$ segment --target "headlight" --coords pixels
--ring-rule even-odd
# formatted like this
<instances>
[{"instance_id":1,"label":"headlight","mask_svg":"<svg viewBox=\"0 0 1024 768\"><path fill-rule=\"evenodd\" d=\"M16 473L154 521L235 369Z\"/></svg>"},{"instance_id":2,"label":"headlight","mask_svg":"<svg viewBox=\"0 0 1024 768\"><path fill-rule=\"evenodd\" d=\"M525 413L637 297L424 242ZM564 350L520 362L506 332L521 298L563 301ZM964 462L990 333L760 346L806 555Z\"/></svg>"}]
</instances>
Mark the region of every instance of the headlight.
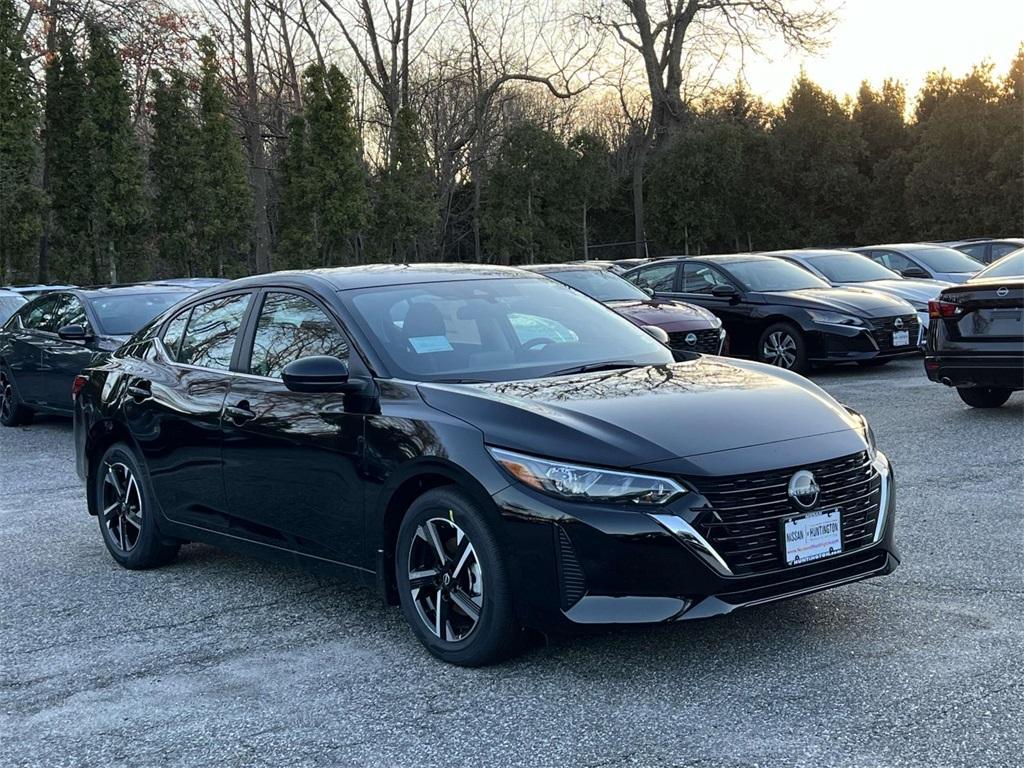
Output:
<instances>
[{"instance_id":1,"label":"headlight","mask_svg":"<svg viewBox=\"0 0 1024 768\"><path fill-rule=\"evenodd\" d=\"M719 330L719 339L722 340L726 337L726 330L722 326Z\"/></svg>"},{"instance_id":2,"label":"headlight","mask_svg":"<svg viewBox=\"0 0 1024 768\"><path fill-rule=\"evenodd\" d=\"M865 322L859 317L838 312L821 310L808 310L808 313L815 322L823 324L845 326L864 326Z\"/></svg>"},{"instance_id":3,"label":"headlight","mask_svg":"<svg viewBox=\"0 0 1024 768\"><path fill-rule=\"evenodd\" d=\"M868 451L869 459L874 460L877 452L876 440L872 429L863 415L847 406L848 411L859 423L857 429L860 433L868 446Z\"/></svg>"},{"instance_id":4,"label":"headlight","mask_svg":"<svg viewBox=\"0 0 1024 768\"><path fill-rule=\"evenodd\" d=\"M520 482L543 492L566 499L597 501L628 502L639 504L664 504L687 490L669 478L608 470L552 461L496 448L488 448L491 455L501 466Z\"/></svg>"}]
</instances>

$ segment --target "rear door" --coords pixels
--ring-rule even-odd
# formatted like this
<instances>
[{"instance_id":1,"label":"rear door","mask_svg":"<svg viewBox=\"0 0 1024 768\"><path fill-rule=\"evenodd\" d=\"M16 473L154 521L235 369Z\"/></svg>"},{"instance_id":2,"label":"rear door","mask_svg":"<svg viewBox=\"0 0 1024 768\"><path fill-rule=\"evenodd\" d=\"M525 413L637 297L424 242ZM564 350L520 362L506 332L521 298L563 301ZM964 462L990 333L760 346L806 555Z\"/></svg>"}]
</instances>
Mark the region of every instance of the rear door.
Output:
<instances>
[{"instance_id":1,"label":"rear door","mask_svg":"<svg viewBox=\"0 0 1024 768\"><path fill-rule=\"evenodd\" d=\"M362 363L351 351L349 340L336 318L315 296L294 289L267 289L259 296L240 359L240 375L234 378L225 409L223 454L226 495L237 534L264 543L362 567L363 497L358 465L363 443L364 415L347 411L344 394L294 393L281 382L281 372L292 360L315 355L328 355L349 360L355 375Z\"/></svg>"},{"instance_id":2,"label":"rear door","mask_svg":"<svg viewBox=\"0 0 1024 768\"><path fill-rule=\"evenodd\" d=\"M124 361L122 413L146 460L153 488L166 516L174 521L222 532L230 529L224 491L221 424L224 402L231 385L231 368L245 315L253 292L241 292L213 298L181 310L165 323L144 361Z\"/></svg>"},{"instance_id":3,"label":"rear door","mask_svg":"<svg viewBox=\"0 0 1024 768\"><path fill-rule=\"evenodd\" d=\"M19 312L19 319L10 324L7 341L8 347L5 351L5 361L9 368L20 397L24 402L34 405L45 405L47 397L44 381L43 350L55 334L54 326L60 294L51 293L38 297Z\"/></svg>"}]
</instances>

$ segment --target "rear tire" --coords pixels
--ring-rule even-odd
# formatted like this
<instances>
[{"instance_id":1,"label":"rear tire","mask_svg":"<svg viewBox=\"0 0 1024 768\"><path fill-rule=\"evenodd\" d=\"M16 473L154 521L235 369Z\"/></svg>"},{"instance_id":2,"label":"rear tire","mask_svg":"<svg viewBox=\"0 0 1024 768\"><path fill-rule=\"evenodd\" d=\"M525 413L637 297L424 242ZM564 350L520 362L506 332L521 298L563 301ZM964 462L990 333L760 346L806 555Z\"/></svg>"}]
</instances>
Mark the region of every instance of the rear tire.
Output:
<instances>
[{"instance_id":1,"label":"rear tire","mask_svg":"<svg viewBox=\"0 0 1024 768\"><path fill-rule=\"evenodd\" d=\"M972 387L970 388L957 388L957 392L963 402L974 408L997 408L1005 404L1011 395L1013 390L1007 388L985 387Z\"/></svg>"},{"instance_id":2,"label":"rear tire","mask_svg":"<svg viewBox=\"0 0 1024 768\"><path fill-rule=\"evenodd\" d=\"M802 333L796 326L790 323L783 322L774 324L766 328L759 339L756 354L759 361L802 374L808 372L807 349L806 342Z\"/></svg>"},{"instance_id":3,"label":"rear tire","mask_svg":"<svg viewBox=\"0 0 1024 768\"><path fill-rule=\"evenodd\" d=\"M14 381L8 369L4 366L0 371L0 421L4 426L13 427L31 423L33 416L33 411L23 404Z\"/></svg>"},{"instance_id":4,"label":"rear tire","mask_svg":"<svg viewBox=\"0 0 1024 768\"><path fill-rule=\"evenodd\" d=\"M172 561L178 553L181 542L163 537L160 529L158 509L146 475L130 446L118 442L107 449L91 474L89 492L96 510L103 541L114 560L126 569L139 570L159 567Z\"/></svg>"},{"instance_id":5,"label":"rear tire","mask_svg":"<svg viewBox=\"0 0 1024 768\"><path fill-rule=\"evenodd\" d=\"M403 613L418 639L434 656L448 663L472 667L494 663L514 654L521 646L523 634L514 617L514 601L508 565L496 536L478 505L465 494L454 488L443 487L429 491L414 501L402 521L397 538L395 555L396 581Z\"/></svg>"}]
</instances>

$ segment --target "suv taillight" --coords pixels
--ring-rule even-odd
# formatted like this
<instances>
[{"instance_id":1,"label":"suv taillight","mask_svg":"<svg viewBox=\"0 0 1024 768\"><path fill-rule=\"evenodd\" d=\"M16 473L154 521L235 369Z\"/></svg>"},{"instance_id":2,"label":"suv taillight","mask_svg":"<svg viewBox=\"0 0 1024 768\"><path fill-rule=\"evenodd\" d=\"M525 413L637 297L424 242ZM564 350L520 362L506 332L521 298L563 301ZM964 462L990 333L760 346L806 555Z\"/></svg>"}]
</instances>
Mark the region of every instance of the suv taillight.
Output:
<instances>
[{"instance_id":1,"label":"suv taillight","mask_svg":"<svg viewBox=\"0 0 1024 768\"><path fill-rule=\"evenodd\" d=\"M930 300L928 303L929 318L934 319L948 318L955 316L959 309L958 305L953 303L940 300Z\"/></svg>"}]
</instances>

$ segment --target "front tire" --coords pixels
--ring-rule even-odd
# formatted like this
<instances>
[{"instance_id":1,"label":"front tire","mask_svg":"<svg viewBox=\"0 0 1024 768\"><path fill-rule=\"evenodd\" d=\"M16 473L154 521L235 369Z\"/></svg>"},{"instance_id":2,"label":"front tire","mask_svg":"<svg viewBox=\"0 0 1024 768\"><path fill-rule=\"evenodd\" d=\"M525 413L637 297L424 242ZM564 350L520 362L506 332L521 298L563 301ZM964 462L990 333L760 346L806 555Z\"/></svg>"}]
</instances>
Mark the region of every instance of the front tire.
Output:
<instances>
[{"instance_id":1,"label":"front tire","mask_svg":"<svg viewBox=\"0 0 1024 768\"><path fill-rule=\"evenodd\" d=\"M439 488L427 492L412 504L401 523L396 544L396 581L403 613L419 640L434 656L448 663L472 667L494 663L512 655L519 647L522 634L514 619L514 603L508 566L498 541L479 506L465 494L453 488Z\"/></svg>"},{"instance_id":2,"label":"front tire","mask_svg":"<svg viewBox=\"0 0 1024 768\"><path fill-rule=\"evenodd\" d=\"M23 404L15 384L8 369L0 367L0 421L4 426L13 427L30 423L34 413Z\"/></svg>"},{"instance_id":3,"label":"front tire","mask_svg":"<svg viewBox=\"0 0 1024 768\"><path fill-rule=\"evenodd\" d=\"M91 474L90 489L104 543L114 560L127 569L137 570L155 568L166 564L175 559L181 542L165 539L160 530L158 509L147 479L131 448L127 444L119 443L108 448Z\"/></svg>"},{"instance_id":4,"label":"front tire","mask_svg":"<svg viewBox=\"0 0 1024 768\"><path fill-rule=\"evenodd\" d=\"M808 369L807 352L807 344L801 331L795 326L789 323L776 323L766 328L759 339L757 350L757 359L762 362L799 373L806 373Z\"/></svg>"},{"instance_id":5,"label":"front tire","mask_svg":"<svg viewBox=\"0 0 1024 768\"><path fill-rule=\"evenodd\" d=\"M1006 403L1012 393L1012 389L992 387L970 387L966 388L957 388L957 392L963 402L974 408L997 408Z\"/></svg>"}]
</instances>

